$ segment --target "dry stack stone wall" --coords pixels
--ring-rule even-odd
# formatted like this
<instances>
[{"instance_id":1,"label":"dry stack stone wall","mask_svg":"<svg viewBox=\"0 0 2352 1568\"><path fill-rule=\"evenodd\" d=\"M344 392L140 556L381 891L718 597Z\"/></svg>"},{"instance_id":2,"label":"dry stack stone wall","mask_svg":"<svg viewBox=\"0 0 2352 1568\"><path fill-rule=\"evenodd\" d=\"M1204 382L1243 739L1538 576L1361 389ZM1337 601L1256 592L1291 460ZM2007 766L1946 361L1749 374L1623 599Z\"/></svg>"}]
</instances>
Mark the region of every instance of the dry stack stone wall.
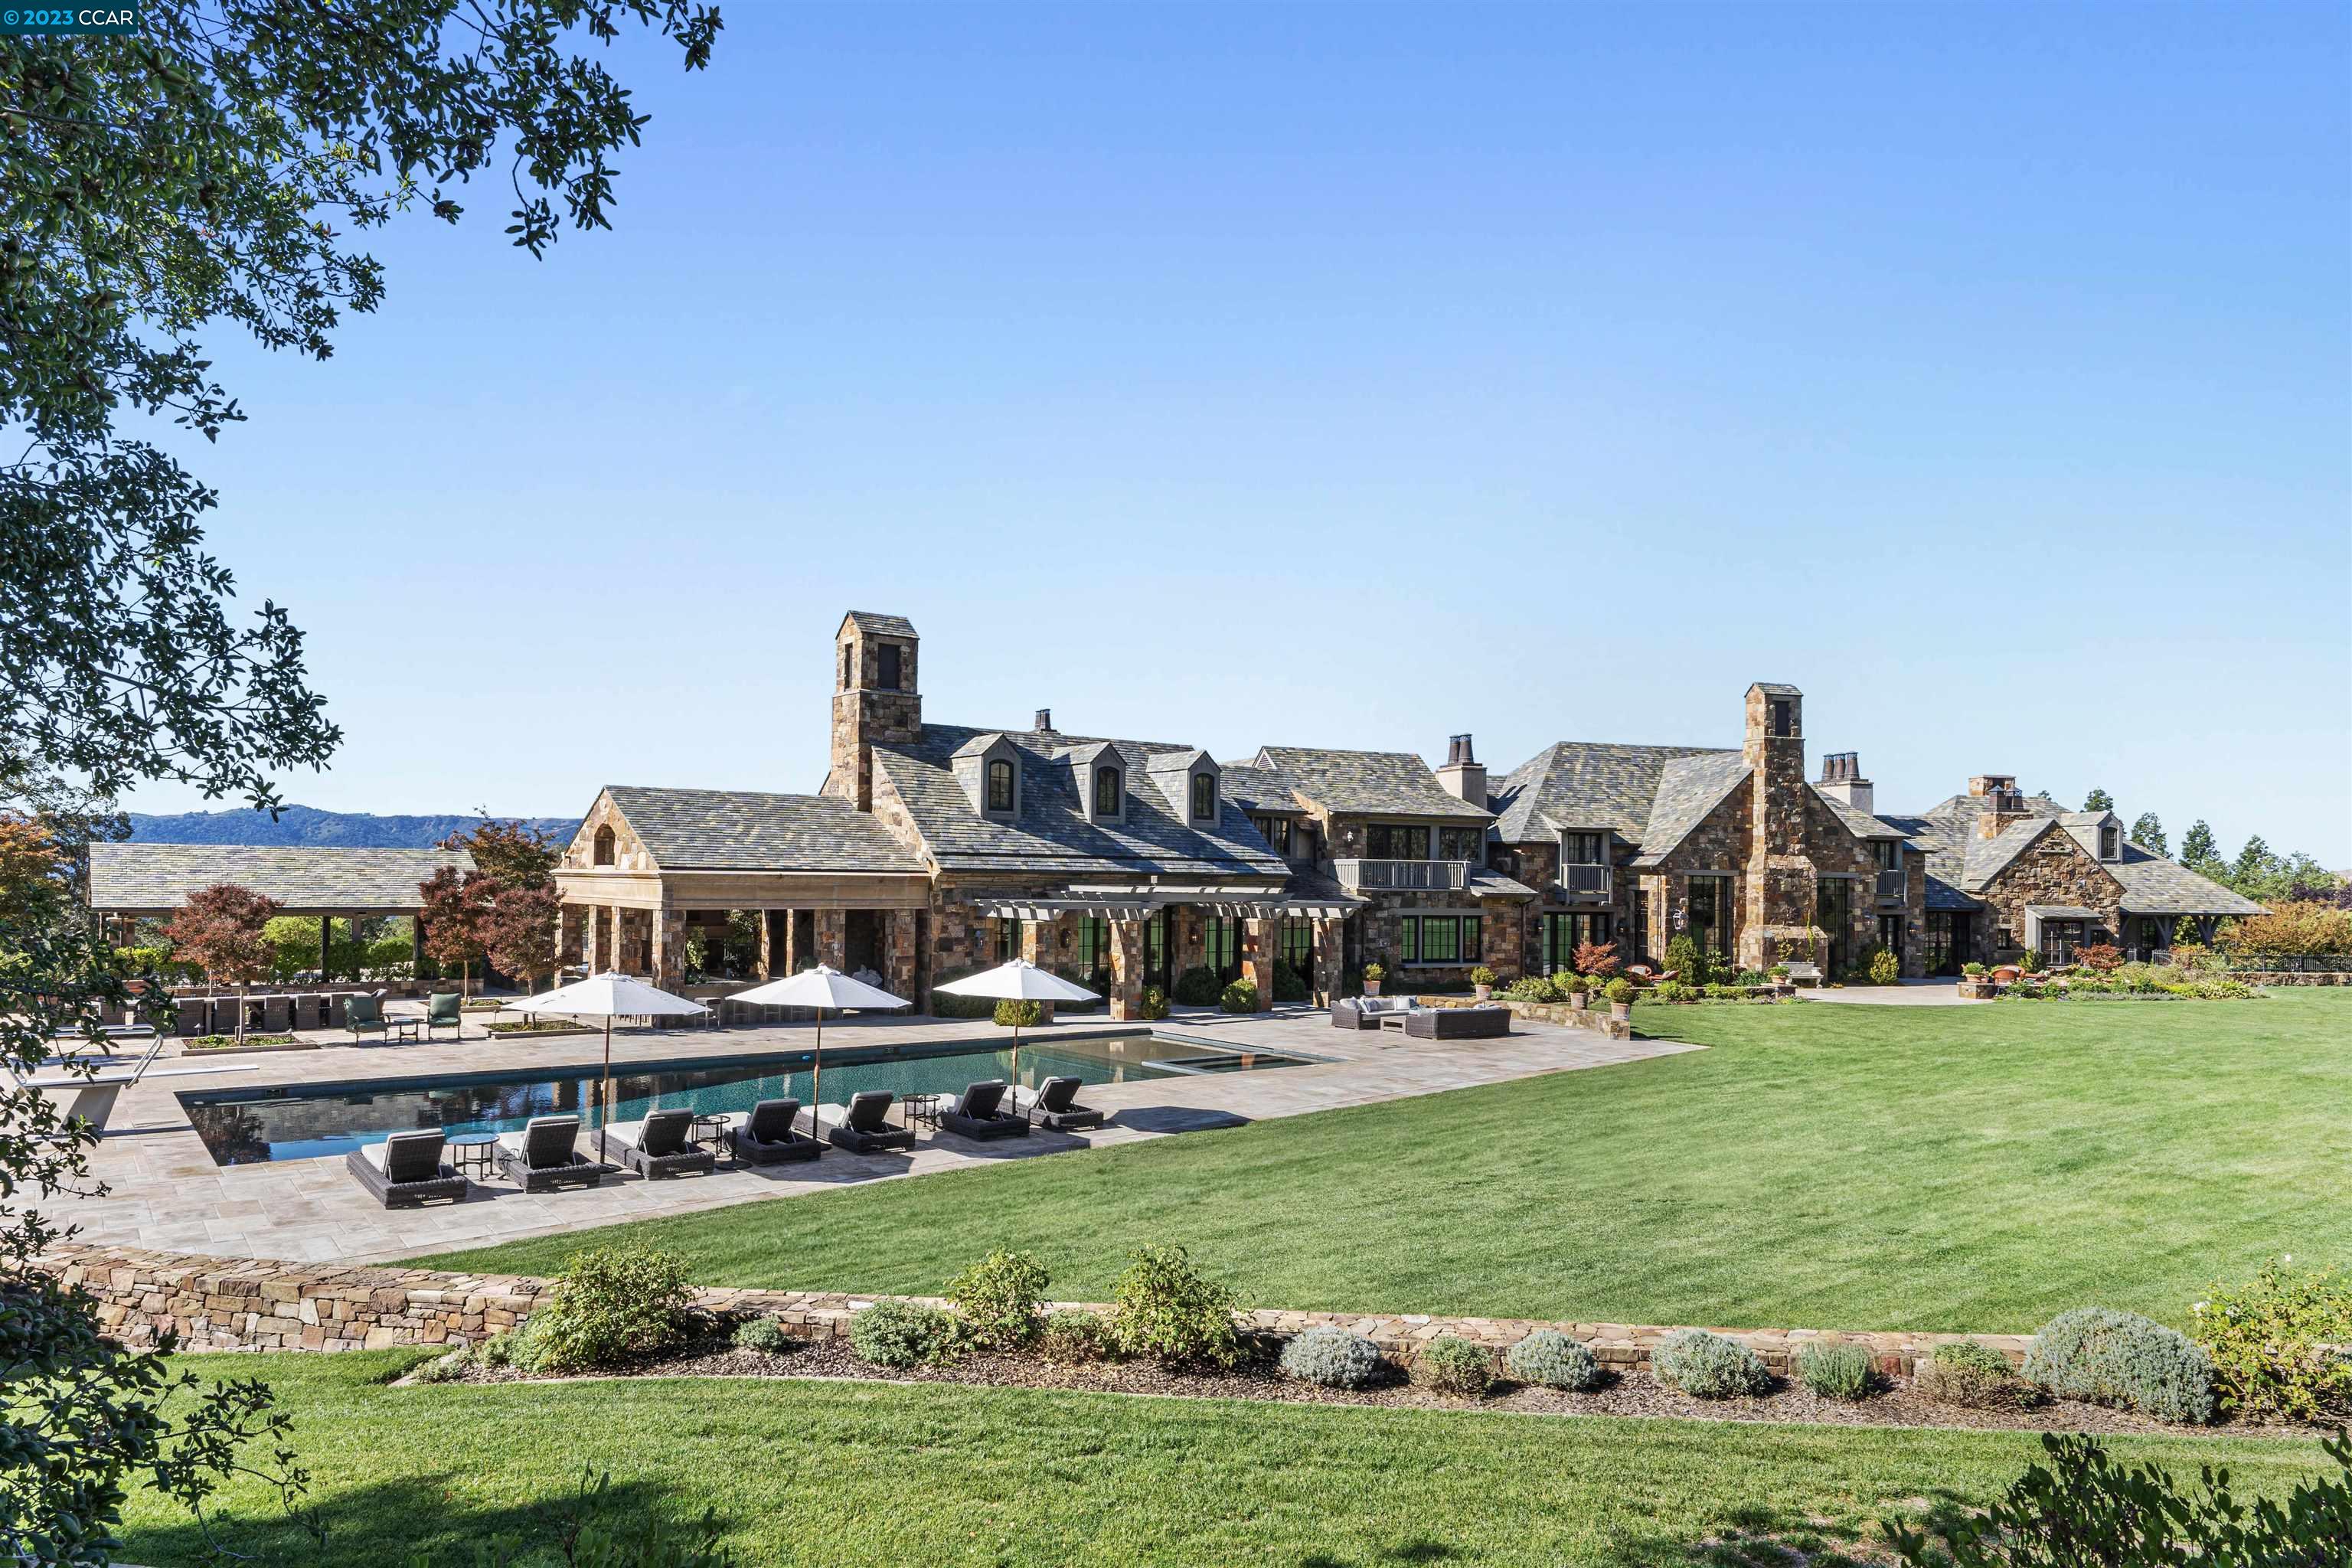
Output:
<instances>
[{"instance_id":1,"label":"dry stack stone wall","mask_svg":"<svg viewBox=\"0 0 2352 1568\"><path fill-rule=\"evenodd\" d=\"M110 1337L131 1346L153 1346L164 1331L175 1332L182 1349L215 1351L343 1351L417 1345L455 1347L478 1342L528 1318L552 1283L533 1277L467 1275L414 1268L324 1266L112 1247L63 1246L43 1258L41 1267L92 1295ZM1281 1335L1329 1325L1364 1335L1399 1362L1408 1362L1430 1341L1447 1334L1503 1349L1541 1328L1554 1329L1587 1344L1601 1363L1622 1372L1647 1366L1651 1350L1675 1329L1665 1326L1405 1314L1376 1315L1259 1310L1243 1315L1247 1329ZM1882 1373L1904 1376L1938 1344L1968 1340L1995 1348L2020 1364L2030 1341L2025 1336L1728 1329L1716 1331L1748 1344L1775 1373L1788 1373L1794 1353L1805 1344L1853 1343L1869 1351ZM804 1339L845 1339L855 1315L881 1298L823 1292L707 1289L697 1293L699 1305L715 1311L776 1316ZM1061 1303L1065 1307L1106 1313L1102 1304Z\"/></svg>"}]
</instances>

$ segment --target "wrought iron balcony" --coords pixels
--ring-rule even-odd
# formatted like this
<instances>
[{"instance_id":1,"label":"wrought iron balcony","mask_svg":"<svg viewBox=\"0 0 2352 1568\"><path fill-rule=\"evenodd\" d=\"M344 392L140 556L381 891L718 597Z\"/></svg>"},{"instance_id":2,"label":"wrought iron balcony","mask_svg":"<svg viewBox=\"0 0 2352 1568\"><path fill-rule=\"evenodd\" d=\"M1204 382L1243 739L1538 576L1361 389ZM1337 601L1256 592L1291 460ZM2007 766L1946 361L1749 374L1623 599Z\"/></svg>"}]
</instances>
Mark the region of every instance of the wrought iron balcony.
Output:
<instances>
[{"instance_id":1,"label":"wrought iron balcony","mask_svg":"<svg viewBox=\"0 0 2352 1568\"><path fill-rule=\"evenodd\" d=\"M1472 864L1460 860L1420 860L1343 858L1334 860L1335 874L1342 886L1350 890L1462 890L1468 886Z\"/></svg>"},{"instance_id":2,"label":"wrought iron balcony","mask_svg":"<svg viewBox=\"0 0 2352 1568\"><path fill-rule=\"evenodd\" d=\"M1611 885L1611 868L1607 865L1570 863L1560 868L1560 885L1563 894L1572 897L1607 897Z\"/></svg>"}]
</instances>

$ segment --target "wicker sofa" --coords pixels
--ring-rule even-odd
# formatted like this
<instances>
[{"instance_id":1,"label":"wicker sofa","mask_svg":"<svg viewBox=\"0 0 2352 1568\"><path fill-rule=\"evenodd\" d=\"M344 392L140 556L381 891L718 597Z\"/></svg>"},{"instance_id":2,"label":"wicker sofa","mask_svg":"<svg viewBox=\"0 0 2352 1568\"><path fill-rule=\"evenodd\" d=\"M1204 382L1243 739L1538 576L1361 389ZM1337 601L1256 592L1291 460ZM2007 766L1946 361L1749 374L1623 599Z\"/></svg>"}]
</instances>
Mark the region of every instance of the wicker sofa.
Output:
<instances>
[{"instance_id":1,"label":"wicker sofa","mask_svg":"<svg viewBox=\"0 0 2352 1568\"><path fill-rule=\"evenodd\" d=\"M1405 1017L1419 1010L1407 997L1364 997L1335 1000L1329 1009L1334 1028L1351 1030L1379 1029L1384 1017Z\"/></svg>"},{"instance_id":2,"label":"wicker sofa","mask_svg":"<svg viewBox=\"0 0 2352 1568\"><path fill-rule=\"evenodd\" d=\"M1410 1037L1426 1039L1450 1039L1492 1037L1508 1035L1511 1014L1508 1008L1496 1005L1476 1005L1465 1007L1435 1007L1415 1010L1406 1016L1402 1031Z\"/></svg>"}]
</instances>

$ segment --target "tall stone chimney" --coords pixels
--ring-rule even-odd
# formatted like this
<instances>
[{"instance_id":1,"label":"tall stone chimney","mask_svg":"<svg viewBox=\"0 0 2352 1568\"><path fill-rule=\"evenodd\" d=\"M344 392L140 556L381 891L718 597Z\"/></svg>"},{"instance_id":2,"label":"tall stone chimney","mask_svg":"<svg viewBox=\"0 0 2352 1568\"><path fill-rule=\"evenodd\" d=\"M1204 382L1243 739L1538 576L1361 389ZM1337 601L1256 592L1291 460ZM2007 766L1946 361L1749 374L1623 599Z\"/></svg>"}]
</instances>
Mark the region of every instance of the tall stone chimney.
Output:
<instances>
[{"instance_id":1,"label":"tall stone chimney","mask_svg":"<svg viewBox=\"0 0 2352 1568\"><path fill-rule=\"evenodd\" d=\"M1450 736L1446 762L1435 771L1440 785L1453 795L1482 809L1488 808L1486 769L1475 757L1471 733Z\"/></svg>"},{"instance_id":2,"label":"tall stone chimney","mask_svg":"<svg viewBox=\"0 0 2352 1568\"><path fill-rule=\"evenodd\" d=\"M1050 709L1042 708L1035 710L1033 724L1033 730L1037 732L1051 732L1054 729L1053 718Z\"/></svg>"},{"instance_id":3,"label":"tall stone chimney","mask_svg":"<svg viewBox=\"0 0 2352 1568\"><path fill-rule=\"evenodd\" d=\"M1983 796L1985 805L1979 818L1979 833L1986 840L1995 837L2009 826L2016 822L2032 818L2038 814L2028 809L2026 795L2014 787L2013 781L2001 779L2002 787L1990 789Z\"/></svg>"},{"instance_id":4,"label":"tall stone chimney","mask_svg":"<svg viewBox=\"0 0 2352 1568\"><path fill-rule=\"evenodd\" d=\"M922 732L921 704L917 677L919 638L911 624L900 616L850 611L836 632L831 736L831 767L826 792L852 802L860 811L872 811L872 743L906 744L920 739Z\"/></svg>"},{"instance_id":5,"label":"tall stone chimney","mask_svg":"<svg viewBox=\"0 0 2352 1568\"><path fill-rule=\"evenodd\" d=\"M1743 755L1751 771L1750 838L1746 859L1745 896L1736 958L1742 968L1764 968L1783 956L1812 956L1811 929L1816 882L1815 868L1804 850L1805 764L1801 691L1792 686L1759 682L1748 689Z\"/></svg>"},{"instance_id":6,"label":"tall stone chimney","mask_svg":"<svg viewBox=\"0 0 2352 1568\"><path fill-rule=\"evenodd\" d=\"M1874 815L1874 785L1860 772L1856 752L1824 754L1822 774L1815 786L1822 793L1865 814Z\"/></svg>"}]
</instances>

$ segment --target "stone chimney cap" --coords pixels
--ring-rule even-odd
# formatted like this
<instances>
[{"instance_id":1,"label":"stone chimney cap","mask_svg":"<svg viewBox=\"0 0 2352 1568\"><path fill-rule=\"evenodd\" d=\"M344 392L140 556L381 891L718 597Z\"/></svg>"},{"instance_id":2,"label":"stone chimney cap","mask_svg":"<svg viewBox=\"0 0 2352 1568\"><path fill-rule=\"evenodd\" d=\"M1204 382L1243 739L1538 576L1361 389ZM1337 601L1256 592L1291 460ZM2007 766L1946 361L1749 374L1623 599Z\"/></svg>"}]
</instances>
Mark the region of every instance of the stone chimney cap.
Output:
<instances>
[{"instance_id":1,"label":"stone chimney cap","mask_svg":"<svg viewBox=\"0 0 2352 1568\"><path fill-rule=\"evenodd\" d=\"M1448 765L1475 765L1472 734L1467 732L1449 736L1449 746L1446 761Z\"/></svg>"},{"instance_id":2,"label":"stone chimney cap","mask_svg":"<svg viewBox=\"0 0 2352 1568\"><path fill-rule=\"evenodd\" d=\"M1033 729L1037 731L1051 731L1054 728L1052 714L1050 709L1042 708L1035 710Z\"/></svg>"}]
</instances>

